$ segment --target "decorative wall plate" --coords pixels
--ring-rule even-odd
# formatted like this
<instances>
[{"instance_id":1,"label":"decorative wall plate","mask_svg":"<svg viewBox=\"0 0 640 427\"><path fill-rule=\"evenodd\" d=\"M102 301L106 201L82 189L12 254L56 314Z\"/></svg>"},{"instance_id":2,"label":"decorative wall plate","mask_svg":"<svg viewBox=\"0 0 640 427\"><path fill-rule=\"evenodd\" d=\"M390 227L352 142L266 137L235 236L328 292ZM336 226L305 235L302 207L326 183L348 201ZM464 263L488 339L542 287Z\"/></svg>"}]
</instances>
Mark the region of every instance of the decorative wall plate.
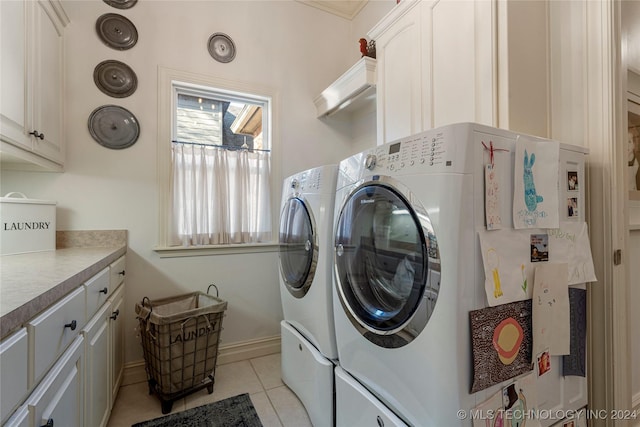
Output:
<instances>
[{"instance_id":1,"label":"decorative wall plate","mask_svg":"<svg viewBox=\"0 0 640 427\"><path fill-rule=\"evenodd\" d=\"M235 57L236 51L235 44L229 36L223 33L213 33L208 40L208 50L211 56L216 60L223 63L231 62Z\"/></svg>"},{"instance_id":2,"label":"decorative wall plate","mask_svg":"<svg viewBox=\"0 0 640 427\"><path fill-rule=\"evenodd\" d=\"M103 0L105 3L115 8L120 9L129 9L133 7L137 2L137 0Z\"/></svg>"},{"instance_id":3,"label":"decorative wall plate","mask_svg":"<svg viewBox=\"0 0 640 427\"><path fill-rule=\"evenodd\" d=\"M96 22L96 31L101 40L109 47L119 50L126 50L132 48L137 43L138 37L137 30L133 23L123 16L115 13L108 13L100 16Z\"/></svg>"},{"instance_id":4,"label":"decorative wall plate","mask_svg":"<svg viewBox=\"0 0 640 427\"><path fill-rule=\"evenodd\" d=\"M136 142L139 136L140 130L138 122L135 116L129 111L122 107L114 105L107 105L96 108L91 114L88 121L89 131L92 137L100 144L108 148L115 149L121 149L128 148Z\"/></svg>"},{"instance_id":5,"label":"decorative wall plate","mask_svg":"<svg viewBox=\"0 0 640 427\"><path fill-rule=\"evenodd\" d=\"M134 93L137 87L137 77L134 71L127 65L119 61L113 60L105 60L95 67L93 76L95 84L103 93L116 98L124 98Z\"/></svg>"}]
</instances>

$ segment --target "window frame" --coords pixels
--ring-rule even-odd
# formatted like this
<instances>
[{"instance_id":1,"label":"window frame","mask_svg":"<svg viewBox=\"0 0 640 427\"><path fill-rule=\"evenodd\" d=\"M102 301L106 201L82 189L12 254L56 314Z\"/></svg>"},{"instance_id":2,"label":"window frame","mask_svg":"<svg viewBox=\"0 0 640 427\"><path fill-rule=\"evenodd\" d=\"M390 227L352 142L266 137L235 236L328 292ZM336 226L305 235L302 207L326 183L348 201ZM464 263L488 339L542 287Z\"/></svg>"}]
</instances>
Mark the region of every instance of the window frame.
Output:
<instances>
[{"instance_id":1,"label":"window frame","mask_svg":"<svg viewBox=\"0 0 640 427\"><path fill-rule=\"evenodd\" d=\"M281 159L277 126L278 94L273 88L242 82L229 80L201 74L159 67L158 74L157 168L159 209L158 216L158 242L154 250L161 257L177 257L200 256L215 254L228 254L278 252L279 207L281 195L280 158ZM271 183L272 238L270 243L218 245L207 245L190 247L168 246L169 211L172 207L170 194L171 180L171 144L175 122L175 93L174 84L178 84L182 87L204 88L209 87L220 93L247 99L258 99L265 102L265 122L263 122L263 133L268 140L271 153Z\"/></svg>"}]
</instances>

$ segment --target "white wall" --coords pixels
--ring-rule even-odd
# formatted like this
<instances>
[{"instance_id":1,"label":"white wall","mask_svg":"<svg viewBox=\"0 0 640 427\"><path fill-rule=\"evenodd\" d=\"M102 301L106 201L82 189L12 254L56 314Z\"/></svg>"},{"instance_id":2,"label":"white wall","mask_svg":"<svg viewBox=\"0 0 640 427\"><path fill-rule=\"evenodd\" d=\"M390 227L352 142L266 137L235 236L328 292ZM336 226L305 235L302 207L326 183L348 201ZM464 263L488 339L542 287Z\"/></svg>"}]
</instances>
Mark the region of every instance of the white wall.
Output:
<instances>
[{"instance_id":1,"label":"white wall","mask_svg":"<svg viewBox=\"0 0 640 427\"><path fill-rule=\"evenodd\" d=\"M359 58L357 43L349 43L352 28L372 24L387 10L377 5L360 20L352 22L294 1L140 1L132 9L120 11L99 0L63 2L71 21L66 34L66 117L67 151L65 172L60 174L2 171L0 192L20 191L33 198L58 201L57 230L129 229L126 301L126 362L141 360L142 352L134 330L136 322L133 306L145 296L155 298L206 289L209 283L216 283L229 305L223 326L222 345L278 335L281 316L277 252L253 254L160 259L154 251L158 233L158 190L156 178L157 128L157 68L162 66L275 88L279 97L278 123L282 162L282 169L272 171L281 178L307 168L338 161L352 153L350 126L336 128L316 119L313 98ZM125 150L109 150L96 143L87 131L87 119L92 110L104 104L122 105L136 115L141 127L140 137L136 144ZM94 67L106 58L126 62L138 75L138 89L132 96L122 99L111 98L97 90L92 77ZM136 25L139 35L138 45L127 51L117 51L103 45L94 29L96 20L102 13L121 13ZM213 32L224 32L233 37L238 53L233 63L221 64L209 57L206 42Z\"/></svg>"}]
</instances>

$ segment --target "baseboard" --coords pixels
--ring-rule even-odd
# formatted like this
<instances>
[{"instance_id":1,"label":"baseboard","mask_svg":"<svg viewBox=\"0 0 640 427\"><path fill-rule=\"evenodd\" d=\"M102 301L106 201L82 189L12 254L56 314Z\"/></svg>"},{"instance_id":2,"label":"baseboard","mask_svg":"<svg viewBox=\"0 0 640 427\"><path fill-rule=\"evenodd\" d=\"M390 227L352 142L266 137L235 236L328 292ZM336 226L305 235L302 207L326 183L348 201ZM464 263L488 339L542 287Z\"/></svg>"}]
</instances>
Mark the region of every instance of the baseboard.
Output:
<instances>
[{"instance_id":1,"label":"baseboard","mask_svg":"<svg viewBox=\"0 0 640 427\"><path fill-rule=\"evenodd\" d=\"M281 352L281 339L279 335L271 337L220 346L217 361L219 365L245 360L277 353ZM122 386L143 382L147 381L144 359L125 364L122 382Z\"/></svg>"}]
</instances>

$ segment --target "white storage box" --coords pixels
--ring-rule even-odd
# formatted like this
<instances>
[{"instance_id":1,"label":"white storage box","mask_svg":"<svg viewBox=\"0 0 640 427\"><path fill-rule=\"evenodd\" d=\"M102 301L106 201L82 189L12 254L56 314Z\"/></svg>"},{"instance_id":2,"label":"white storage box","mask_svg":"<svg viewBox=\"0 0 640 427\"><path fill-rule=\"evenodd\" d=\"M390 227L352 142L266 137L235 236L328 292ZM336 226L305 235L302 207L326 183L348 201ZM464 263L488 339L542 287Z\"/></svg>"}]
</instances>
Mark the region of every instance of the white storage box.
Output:
<instances>
[{"instance_id":1,"label":"white storage box","mask_svg":"<svg viewBox=\"0 0 640 427\"><path fill-rule=\"evenodd\" d=\"M40 200L28 199L23 193L9 193L4 197L0 197L0 254L5 255L32 252L55 250L56 246L56 202Z\"/></svg>"}]
</instances>

